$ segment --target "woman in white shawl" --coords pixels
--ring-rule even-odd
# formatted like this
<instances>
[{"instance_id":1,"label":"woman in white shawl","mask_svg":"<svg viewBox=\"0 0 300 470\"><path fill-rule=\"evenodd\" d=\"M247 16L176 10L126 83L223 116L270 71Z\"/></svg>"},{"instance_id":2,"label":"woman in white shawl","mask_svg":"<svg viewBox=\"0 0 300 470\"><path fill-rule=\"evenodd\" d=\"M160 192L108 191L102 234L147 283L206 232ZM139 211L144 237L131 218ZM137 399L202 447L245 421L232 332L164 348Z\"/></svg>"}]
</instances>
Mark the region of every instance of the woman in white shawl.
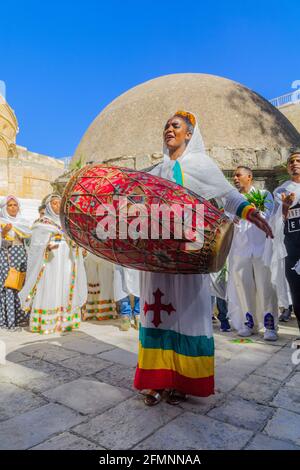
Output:
<instances>
[{"instance_id":1,"label":"woman in white shawl","mask_svg":"<svg viewBox=\"0 0 300 470\"><path fill-rule=\"evenodd\" d=\"M32 235L28 257L28 274L25 285L20 294L22 307L26 312L30 312L30 331L48 334L55 332L69 331L80 326L81 316L81 306L85 303L87 296L87 284L81 249L74 244L62 231L59 214L61 199L59 195L53 194L46 199L45 215L32 226Z\"/></svg>"},{"instance_id":2,"label":"woman in white shawl","mask_svg":"<svg viewBox=\"0 0 300 470\"><path fill-rule=\"evenodd\" d=\"M15 197L11 195L4 198L0 205L0 298L0 327L11 329L24 325L27 321L25 313L21 310L20 299L19 301L17 286L14 288L5 285L9 272L10 268L14 269L18 272L25 273L27 265L27 257L24 244L25 240L29 238L31 233L28 223L21 217L19 200Z\"/></svg>"},{"instance_id":3,"label":"woman in white shawl","mask_svg":"<svg viewBox=\"0 0 300 470\"><path fill-rule=\"evenodd\" d=\"M134 384L137 389L144 391L144 403L149 406L156 405L161 399L163 390L167 391L167 402L174 405L185 399L185 395L208 396L214 393L214 348L209 275L177 275L146 272L141 272L141 294L140 303L141 307L138 363ZM164 130L164 162L156 166L150 173L178 183L207 199L221 197L225 210L254 223L272 237L272 233L267 223L239 192L230 185L214 162L206 155L201 135L195 117L191 113L179 111L168 120Z\"/></svg>"}]
</instances>

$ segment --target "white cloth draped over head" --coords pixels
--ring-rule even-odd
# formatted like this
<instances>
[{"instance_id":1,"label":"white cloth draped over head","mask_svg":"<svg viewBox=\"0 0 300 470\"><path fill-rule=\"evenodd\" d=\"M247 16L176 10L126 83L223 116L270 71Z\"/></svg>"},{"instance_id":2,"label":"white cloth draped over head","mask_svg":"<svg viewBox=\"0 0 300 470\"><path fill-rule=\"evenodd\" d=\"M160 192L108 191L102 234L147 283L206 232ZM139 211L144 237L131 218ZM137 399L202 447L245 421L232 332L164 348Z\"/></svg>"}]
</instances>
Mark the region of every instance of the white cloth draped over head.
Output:
<instances>
[{"instance_id":1,"label":"white cloth draped over head","mask_svg":"<svg viewBox=\"0 0 300 470\"><path fill-rule=\"evenodd\" d=\"M12 229L8 233L8 238L14 238L15 234L16 233L23 238L27 238L31 236L31 231L29 222L22 218L19 199L12 195L10 195L2 199L0 203L0 223L3 227L3 225L12 224ZM19 209L17 215L14 217L8 214L7 205L10 200L14 200L18 205Z\"/></svg>"},{"instance_id":2,"label":"white cloth draped over head","mask_svg":"<svg viewBox=\"0 0 300 470\"><path fill-rule=\"evenodd\" d=\"M61 226L61 223L59 215L55 213L53 209L52 210L51 201L54 199L61 199L61 196L55 193L49 195L45 202L45 207L46 205L44 217L51 220L56 224L60 226Z\"/></svg>"},{"instance_id":3,"label":"white cloth draped over head","mask_svg":"<svg viewBox=\"0 0 300 470\"><path fill-rule=\"evenodd\" d=\"M163 162L151 169L150 173L168 180L177 182L174 176L175 165L180 168L183 178L183 186L197 194L208 200L214 198L220 200L226 212L230 213L235 215L240 204L245 202L245 198L228 182L219 168L210 157L206 153L202 137L195 117L193 115L195 122L194 130L192 136L183 153L177 160L171 160L169 156L169 151L164 143L163 150L164 155Z\"/></svg>"},{"instance_id":4,"label":"white cloth draped over head","mask_svg":"<svg viewBox=\"0 0 300 470\"><path fill-rule=\"evenodd\" d=\"M171 160L169 156L169 150L164 143L163 150L164 158L162 172L160 176L169 180L173 180L173 169L176 162L180 164L184 177L184 186L188 188L195 193L200 195L206 199L225 197L228 193L234 189L224 176L221 170L207 154L205 150L204 144L196 118L193 134L182 155L176 160Z\"/></svg>"}]
</instances>

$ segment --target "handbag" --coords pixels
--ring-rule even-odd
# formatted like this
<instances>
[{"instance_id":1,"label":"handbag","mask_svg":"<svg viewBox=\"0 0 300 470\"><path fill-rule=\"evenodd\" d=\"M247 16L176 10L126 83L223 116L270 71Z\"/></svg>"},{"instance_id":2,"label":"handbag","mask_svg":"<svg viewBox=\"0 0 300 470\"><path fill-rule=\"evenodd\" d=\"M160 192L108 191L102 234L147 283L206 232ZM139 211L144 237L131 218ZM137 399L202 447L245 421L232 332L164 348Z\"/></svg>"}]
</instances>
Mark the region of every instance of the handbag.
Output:
<instances>
[{"instance_id":1,"label":"handbag","mask_svg":"<svg viewBox=\"0 0 300 470\"><path fill-rule=\"evenodd\" d=\"M14 289L18 291L20 291L22 288L24 284L26 275L26 272L23 272L19 271L13 267L9 267L9 269L7 277L5 281L4 286L6 288ZM9 254L8 256L8 262L9 260Z\"/></svg>"}]
</instances>

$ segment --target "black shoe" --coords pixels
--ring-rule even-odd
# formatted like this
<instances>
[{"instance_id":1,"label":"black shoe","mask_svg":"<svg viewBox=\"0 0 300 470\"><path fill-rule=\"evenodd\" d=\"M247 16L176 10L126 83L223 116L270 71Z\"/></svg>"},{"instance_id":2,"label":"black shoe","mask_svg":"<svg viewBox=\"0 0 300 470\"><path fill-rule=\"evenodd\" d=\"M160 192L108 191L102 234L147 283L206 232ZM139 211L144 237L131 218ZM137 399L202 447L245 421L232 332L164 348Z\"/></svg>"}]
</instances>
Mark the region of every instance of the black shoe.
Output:
<instances>
[{"instance_id":1,"label":"black shoe","mask_svg":"<svg viewBox=\"0 0 300 470\"><path fill-rule=\"evenodd\" d=\"M221 323L220 327L220 331L225 332L229 332L231 331L231 327L229 322L226 318L225 320L222 320Z\"/></svg>"},{"instance_id":2,"label":"black shoe","mask_svg":"<svg viewBox=\"0 0 300 470\"><path fill-rule=\"evenodd\" d=\"M279 319L280 322L288 322L291 318L291 313L290 309L284 309L282 313L280 314Z\"/></svg>"}]
</instances>

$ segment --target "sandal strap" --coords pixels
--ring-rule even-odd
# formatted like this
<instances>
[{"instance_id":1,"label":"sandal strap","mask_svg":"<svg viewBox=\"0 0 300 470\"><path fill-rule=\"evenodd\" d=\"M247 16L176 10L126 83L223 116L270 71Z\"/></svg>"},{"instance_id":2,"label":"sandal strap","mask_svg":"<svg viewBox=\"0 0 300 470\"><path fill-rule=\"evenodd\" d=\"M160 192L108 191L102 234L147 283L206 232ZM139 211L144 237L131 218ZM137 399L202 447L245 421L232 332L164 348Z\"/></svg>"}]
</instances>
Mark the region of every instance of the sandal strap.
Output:
<instances>
[{"instance_id":1,"label":"sandal strap","mask_svg":"<svg viewBox=\"0 0 300 470\"><path fill-rule=\"evenodd\" d=\"M146 398L148 396L155 398L156 400L160 400L161 398L161 394L155 390L147 390L147 392L145 394Z\"/></svg>"}]
</instances>

